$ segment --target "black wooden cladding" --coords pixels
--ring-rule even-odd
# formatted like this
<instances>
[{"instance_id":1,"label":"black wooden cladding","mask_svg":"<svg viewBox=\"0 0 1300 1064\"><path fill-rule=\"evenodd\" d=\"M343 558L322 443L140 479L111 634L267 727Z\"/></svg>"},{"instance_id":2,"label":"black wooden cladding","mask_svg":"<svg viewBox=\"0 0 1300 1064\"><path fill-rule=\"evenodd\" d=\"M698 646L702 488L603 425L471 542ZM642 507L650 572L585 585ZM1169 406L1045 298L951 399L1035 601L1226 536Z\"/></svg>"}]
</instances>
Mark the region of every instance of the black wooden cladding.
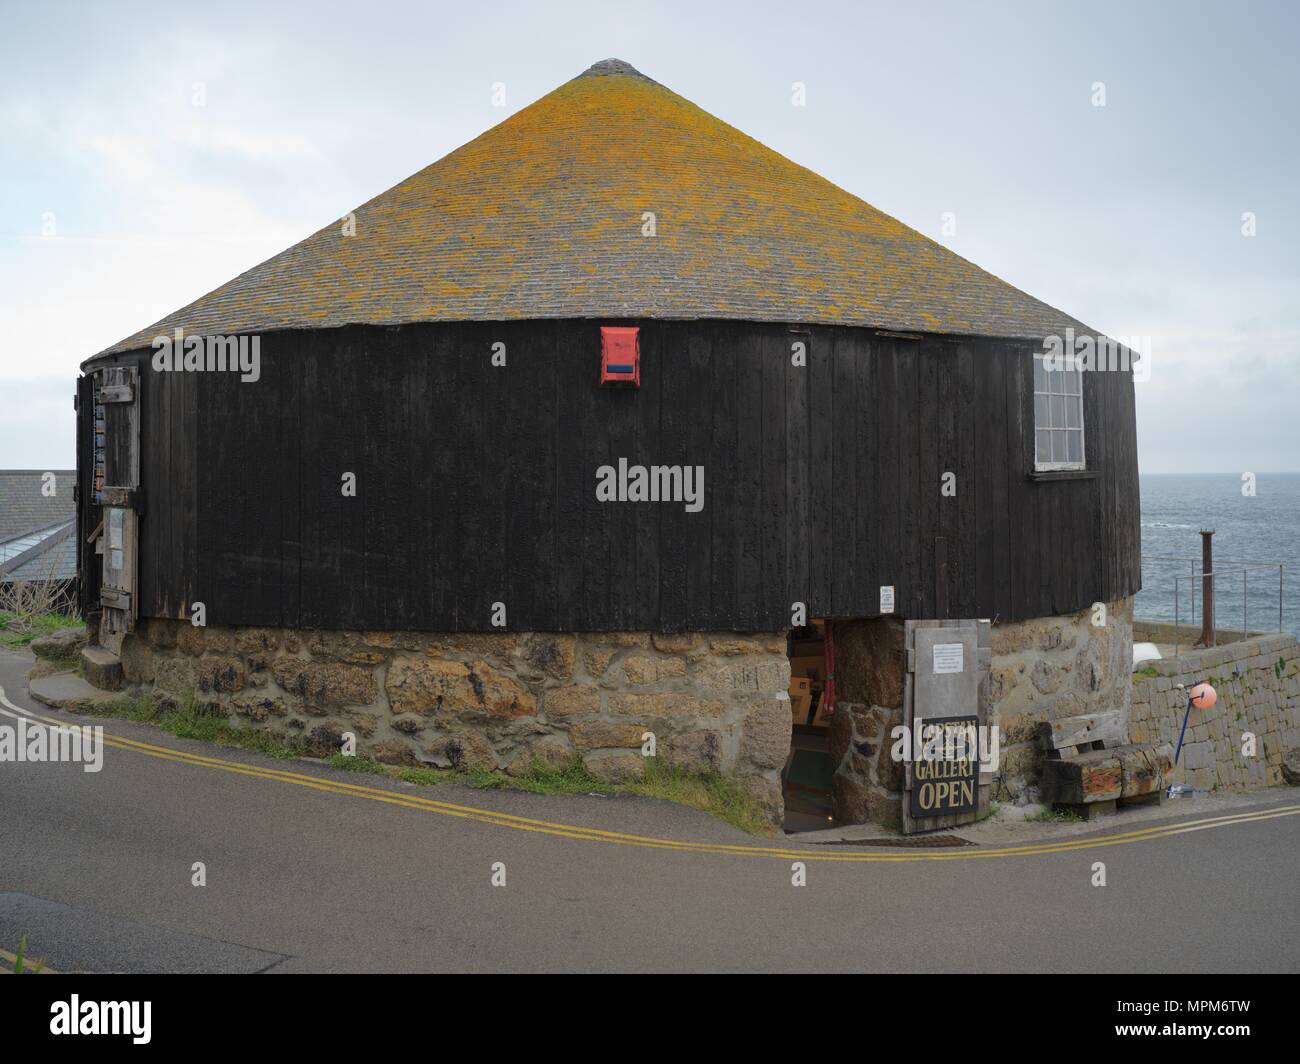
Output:
<instances>
[{"instance_id":1,"label":"black wooden cladding","mask_svg":"<svg viewBox=\"0 0 1300 1064\"><path fill-rule=\"evenodd\" d=\"M334 628L490 630L493 603L504 602L510 630L785 629L793 603L805 602L809 616L877 616L880 585L894 585L901 616L1025 618L1063 613L1134 592L1140 587L1138 488L1132 380L1126 372L1085 373L1087 478L1033 481L1032 348L1021 341L892 337L857 328L642 321L640 391L598 387L598 322L544 322L349 328L262 336L260 381L244 384L235 372L155 373L141 354L142 436L141 615L185 617L191 601L205 602L208 622ZM596 499L596 469L624 457L632 464L705 466L705 506L696 514L677 503L602 503ZM490 364L495 342L506 344L507 367ZM357 497L342 495L343 473L356 474ZM807 345L807 365L791 364L796 341ZM947 472L956 476L955 498L940 492Z\"/></svg>"}]
</instances>

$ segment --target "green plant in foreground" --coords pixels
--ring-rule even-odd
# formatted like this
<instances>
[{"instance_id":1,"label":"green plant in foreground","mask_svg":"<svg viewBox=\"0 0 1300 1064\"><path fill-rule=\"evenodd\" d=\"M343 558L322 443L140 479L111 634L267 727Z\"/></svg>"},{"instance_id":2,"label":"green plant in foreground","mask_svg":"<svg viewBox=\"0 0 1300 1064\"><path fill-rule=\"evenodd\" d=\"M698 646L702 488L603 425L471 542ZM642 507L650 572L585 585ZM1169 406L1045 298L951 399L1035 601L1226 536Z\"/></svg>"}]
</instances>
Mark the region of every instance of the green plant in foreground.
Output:
<instances>
[{"instance_id":1,"label":"green plant in foreground","mask_svg":"<svg viewBox=\"0 0 1300 1064\"><path fill-rule=\"evenodd\" d=\"M25 957L26 945L26 939L24 935L20 940L15 955L15 966L12 974L20 975L23 974L41 974L44 965L38 962L35 967L29 971L26 965Z\"/></svg>"},{"instance_id":2,"label":"green plant in foreground","mask_svg":"<svg viewBox=\"0 0 1300 1064\"><path fill-rule=\"evenodd\" d=\"M1031 822L1058 822L1062 823L1081 822L1084 818L1079 814L1071 810L1062 810L1045 809L1025 819Z\"/></svg>"}]
</instances>

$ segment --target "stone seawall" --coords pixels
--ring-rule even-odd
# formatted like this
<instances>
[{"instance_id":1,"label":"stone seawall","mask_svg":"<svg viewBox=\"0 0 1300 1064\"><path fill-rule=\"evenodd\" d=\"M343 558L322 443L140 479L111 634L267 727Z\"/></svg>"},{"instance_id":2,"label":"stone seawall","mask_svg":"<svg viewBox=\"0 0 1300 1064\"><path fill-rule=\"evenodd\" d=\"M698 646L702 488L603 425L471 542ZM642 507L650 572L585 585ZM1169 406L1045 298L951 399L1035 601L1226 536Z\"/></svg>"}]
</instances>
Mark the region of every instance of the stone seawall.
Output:
<instances>
[{"instance_id":1,"label":"stone seawall","mask_svg":"<svg viewBox=\"0 0 1300 1064\"><path fill-rule=\"evenodd\" d=\"M547 633L448 634L395 631L346 632L190 625L185 621L150 619L124 640L120 651L125 679L161 699L179 700L190 694L232 719L296 739L315 757L337 753L345 731L356 735L357 752L386 763L525 773L535 760L553 768L578 756L593 777L611 783L637 777L644 771L643 734L652 732L659 760L690 771L713 771L742 779L779 824L783 809L779 773L790 747L789 669L785 633Z\"/></svg>"},{"instance_id":2,"label":"stone seawall","mask_svg":"<svg viewBox=\"0 0 1300 1064\"><path fill-rule=\"evenodd\" d=\"M1187 650L1178 656L1146 662L1134 677L1130 737L1132 742L1177 742L1188 698L1176 685L1189 686L1202 680L1213 684L1219 697L1215 706L1207 711L1192 709L1179 765L1171 778L1201 789L1253 790L1283 783L1283 762L1287 752L1300 749L1300 646L1294 636L1274 633L1203 650ZM1255 737L1255 757L1243 753L1248 733Z\"/></svg>"}]
</instances>

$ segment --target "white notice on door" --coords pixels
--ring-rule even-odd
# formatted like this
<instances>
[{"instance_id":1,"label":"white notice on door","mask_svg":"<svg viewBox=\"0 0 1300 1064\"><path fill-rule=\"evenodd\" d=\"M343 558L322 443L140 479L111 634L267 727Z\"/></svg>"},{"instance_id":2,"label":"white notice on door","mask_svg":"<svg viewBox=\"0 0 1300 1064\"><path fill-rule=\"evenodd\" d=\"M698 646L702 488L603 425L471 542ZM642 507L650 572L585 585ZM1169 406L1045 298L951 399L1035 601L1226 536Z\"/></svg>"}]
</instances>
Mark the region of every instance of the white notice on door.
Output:
<instances>
[{"instance_id":1,"label":"white notice on door","mask_svg":"<svg viewBox=\"0 0 1300 1064\"><path fill-rule=\"evenodd\" d=\"M933 673L938 674L948 674L961 673L963 669L963 644L959 643L952 644L934 644L933 649Z\"/></svg>"},{"instance_id":2,"label":"white notice on door","mask_svg":"<svg viewBox=\"0 0 1300 1064\"><path fill-rule=\"evenodd\" d=\"M894 586L880 586L880 614L890 614L894 612Z\"/></svg>"}]
</instances>

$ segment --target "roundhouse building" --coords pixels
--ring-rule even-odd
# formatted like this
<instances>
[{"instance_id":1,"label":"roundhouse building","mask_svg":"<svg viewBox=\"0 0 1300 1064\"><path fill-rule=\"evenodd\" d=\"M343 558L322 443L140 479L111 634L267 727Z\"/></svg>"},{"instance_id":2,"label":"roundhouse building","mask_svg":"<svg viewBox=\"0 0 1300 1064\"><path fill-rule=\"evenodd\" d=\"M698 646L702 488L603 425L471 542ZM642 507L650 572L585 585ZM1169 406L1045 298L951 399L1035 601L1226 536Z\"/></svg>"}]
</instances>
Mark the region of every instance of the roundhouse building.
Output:
<instances>
[{"instance_id":1,"label":"roundhouse building","mask_svg":"<svg viewBox=\"0 0 1300 1064\"><path fill-rule=\"evenodd\" d=\"M124 683L203 701L328 754L351 731L360 751L388 762L524 771L581 756L594 776L615 781L643 772L646 735L663 763L742 778L777 821L786 796L822 819L898 821L904 785L881 737L907 709L908 623L984 618L980 706L1003 729L1000 783L1014 793L1038 772L1034 725L1057 714L1126 709L1132 596L1141 584L1132 372L1035 356L1090 330L755 141L619 61L607 60L269 261L85 362L78 390L81 587L106 652L119 658ZM805 749L825 760L799 767Z\"/></svg>"}]
</instances>

